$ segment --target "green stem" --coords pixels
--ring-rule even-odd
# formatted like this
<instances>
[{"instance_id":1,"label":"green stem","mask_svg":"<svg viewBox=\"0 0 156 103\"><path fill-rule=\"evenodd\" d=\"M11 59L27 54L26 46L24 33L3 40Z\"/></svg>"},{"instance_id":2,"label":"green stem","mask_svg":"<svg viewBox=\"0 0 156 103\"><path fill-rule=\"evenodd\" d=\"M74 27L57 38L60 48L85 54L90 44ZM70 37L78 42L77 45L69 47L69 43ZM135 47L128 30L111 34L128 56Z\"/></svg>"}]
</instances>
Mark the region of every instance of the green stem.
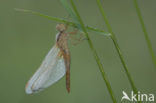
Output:
<instances>
[{"instance_id":1,"label":"green stem","mask_svg":"<svg viewBox=\"0 0 156 103\"><path fill-rule=\"evenodd\" d=\"M73 0L70 0L71 4L76 15L79 21L83 31L84 31L85 34L88 40L88 43L91 50L95 58L96 62L98 65L99 69L106 84L108 90L112 99L113 103L117 103L117 102L114 95L113 91L110 84L105 72L104 71L103 65L102 64L99 58L95 49L89 36L85 26L80 16L74 3Z\"/></svg>"},{"instance_id":2,"label":"green stem","mask_svg":"<svg viewBox=\"0 0 156 103\"><path fill-rule=\"evenodd\" d=\"M109 32L112 34L111 37L112 40L118 53L120 59L123 66L128 79L133 90L136 95L137 93L137 89L134 83L130 73L128 70L128 68L126 64L123 56L121 52L121 50L116 39L115 35L112 30L111 25L110 27L109 21L108 21L103 8L101 4L100 0L96 0L97 2L97 4L102 15L107 27Z\"/></svg>"},{"instance_id":3,"label":"green stem","mask_svg":"<svg viewBox=\"0 0 156 103\"><path fill-rule=\"evenodd\" d=\"M63 19L62 18L54 17L39 13L39 12L32 11L32 10L18 9L17 8L14 10L19 11L27 13L30 13L34 15L38 15L38 16L46 18L50 20L57 21L58 22L67 24L74 27L77 26L77 23ZM86 25L85 27L86 27L88 31L92 31L100 33L106 36L110 36L111 34L102 30L98 29L99 28L94 28Z\"/></svg>"},{"instance_id":4,"label":"green stem","mask_svg":"<svg viewBox=\"0 0 156 103\"><path fill-rule=\"evenodd\" d=\"M153 62L156 69L156 57L152 48L152 45L147 32L143 19L142 14L141 16L141 12L139 8L137 0L133 0L136 11L141 25L143 31L147 44L150 54L152 57Z\"/></svg>"}]
</instances>

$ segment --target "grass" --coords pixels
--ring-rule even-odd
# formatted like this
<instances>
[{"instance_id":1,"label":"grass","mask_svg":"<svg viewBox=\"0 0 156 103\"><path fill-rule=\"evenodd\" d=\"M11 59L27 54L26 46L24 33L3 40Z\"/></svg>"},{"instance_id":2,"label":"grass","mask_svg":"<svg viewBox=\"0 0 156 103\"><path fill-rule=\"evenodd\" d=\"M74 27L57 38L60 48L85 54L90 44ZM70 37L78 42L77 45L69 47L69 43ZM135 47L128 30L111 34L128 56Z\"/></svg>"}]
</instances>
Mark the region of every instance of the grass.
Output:
<instances>
[{"instance_id":1,"label":"grass","mask_svg":"<svg viewBox=\"0 0 156 103\"><path fill-rule=\"evenodd\" d=\"M81 20L81 16L80 16L78 11L73 1L74 0L70 0L72 6L74 11L81 26L83 31L85 34L88 40L88 43L91 50L95 58L97 64L102 75L103 79L105 82L110 95L113 102L113 103L117 103L115 96L112 89L109 81L105 72L102 64L98 55L97 54L97 53L89 36L85 26L82 19Z\"/></svg>"},{"instance_id":2,"label":"grass","mask_svg":"<svg viewBox=\"0 0 156 103\"><path fill-rule=\"evenodd\" d=\"M149 52L152 58L153 62L153 63L156 69L156 57L154 53L150 39L148 35L148 33L146 29L145 24L143 20L143 18L141 14L140 8L139 8L137 0L133 0L135 9L136 9L136 12L138 16L141 26L142 30L144 34L145 39L149 50Z\"/></svg>"},{"instance_id":3,"label":"grass","mask_svg":"<svg viewBox=\"0 0 156 103\"><path fill-rule=\"evenodd\" d=\"M108 29L108 31L113 35L110 36L112 41L113 41L114 45L116 49L120 59L123 66L128 79L131 86L135 94L137 94L138 91L133 80L131 75L125 62L123 55L119 46L116 38L114 33L113 32L111 27L107 18L104 10L100 1L101 0L96 0L97 2L97 4L101 13L102 17L103 15L103 20L104 20ZM141 103L140 101L139 103Z\"/></svg>"},{"instance_id":4,"label":"grass","mask_svg":"<svg viewBox=\"0 0 156 103\"><path fill-rule=\"evenodd\" d=\"M63 18L61 18L45 15L47 14L44 14L30 10L23 9L15 8L16 11L25 12L23 13L28 13L42 17L50 20L59 22L60 23L64 23L70 25L68 26L76 27L77 25L78 24L72 21L69 21ZM108 32L104 32L106 31L97 28L86 25L85 26L87 30L88 31L92 31L97 33L98 34L106 36L110 36L111 34ZM80 30L82 29L80 28L79 28Z\"/></svg>"}]
</instances>

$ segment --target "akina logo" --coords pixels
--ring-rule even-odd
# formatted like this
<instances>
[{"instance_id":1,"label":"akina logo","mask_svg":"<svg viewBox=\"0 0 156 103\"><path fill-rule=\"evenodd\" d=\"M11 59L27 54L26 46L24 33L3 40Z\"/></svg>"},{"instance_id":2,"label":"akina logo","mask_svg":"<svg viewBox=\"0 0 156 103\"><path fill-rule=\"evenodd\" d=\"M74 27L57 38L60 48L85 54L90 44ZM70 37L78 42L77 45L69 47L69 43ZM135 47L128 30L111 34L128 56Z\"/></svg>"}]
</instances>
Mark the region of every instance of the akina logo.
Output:
<instances>
[{"instance_id":1,"label":"akina logo","mask_svg":"<svg viewBox=\"0 0 156 103\"><path fill-rule=\"evenodd\" d=\"M132 90L130 95L129 95L124 91L122 91L123 97L122 95L121 101L127 101L125 100L129 101L133 101L131 102L135 101L133 102L140 101L144 101L150 103L148 102L153 102L154 100L154 94L150 93L152 94L149 94L141 93L139 90L137 94L135 94Z\"/></svg>"}]
</instances>

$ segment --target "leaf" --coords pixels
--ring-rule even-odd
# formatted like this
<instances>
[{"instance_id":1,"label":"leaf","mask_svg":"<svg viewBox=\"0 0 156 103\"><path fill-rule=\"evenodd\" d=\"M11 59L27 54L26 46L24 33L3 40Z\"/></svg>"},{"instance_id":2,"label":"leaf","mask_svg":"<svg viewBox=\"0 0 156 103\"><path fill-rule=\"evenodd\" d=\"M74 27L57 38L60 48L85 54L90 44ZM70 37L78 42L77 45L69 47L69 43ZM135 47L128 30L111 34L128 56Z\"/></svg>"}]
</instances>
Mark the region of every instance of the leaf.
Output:
<instances>
[{"instance_id":1,"label":"leaf","mask_svg":"<svg viewBox=\"0 0 156 103\"><path fill-rule=\"evenodd\" d=\"M92 31L105 36L109 36L108 37L112 35L111 33L107 32L104 31L97 28L89 27L91 26L86 26L88 32Z\"/></svg>"},{"instance_id":2,"label":"leaf","mask_svg":"<svg viewBox=\"0 0 156 103\"><path fill-rule=\"evenodd\" d=\"M75 27L75 26L80 29L81 32L82 30L80 26L78 27L76 26L80 25L74 22L70 21L69 21L63 18L61 18L50 16L37 12L31 10L21 9L15 8L16 12L17 11L28 13L32 13L31 14L46 18L50 20L51 20L63 23L67 24L71 26ZM86 26L88 32L89 31L93 31L99 34L101 34L105 36L110 36L111 34L102 30L88 26Z\"/></svg>"},{"instance_id":3,"label":"leaf","mask_svg":"<svg viewBox=\"0 0 156 103\"><path fill-rule=\"evenodd\" d=\"M60 0L61 3L70 16L77 25L79 28L79 22L76 15L72 9L67 1L68 0Z\"/></svg>"},{"instance_id":4,"label":"leaf","mask_svg":"<svg viewBox=\"0 0 156 103\"><path fill-rule=\"evenodd\" d=\"M75 23L77 28L79 28L81 31L82 29L79 22L79 21L75 13L71 7L70 6L67 0L60 0L61 3L65 9L71 17L72 19Z\"/></svg>"}]
</instances>

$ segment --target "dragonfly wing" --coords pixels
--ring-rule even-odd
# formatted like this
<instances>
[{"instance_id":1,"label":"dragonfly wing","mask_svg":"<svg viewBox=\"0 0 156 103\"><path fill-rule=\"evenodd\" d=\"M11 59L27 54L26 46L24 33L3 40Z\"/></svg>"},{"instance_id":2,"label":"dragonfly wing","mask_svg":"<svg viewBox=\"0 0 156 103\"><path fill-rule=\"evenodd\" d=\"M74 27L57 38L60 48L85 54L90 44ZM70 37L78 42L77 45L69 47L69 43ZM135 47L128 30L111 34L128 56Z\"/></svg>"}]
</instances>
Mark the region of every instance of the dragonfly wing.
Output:
<instances>
[{"instance_id":1,"label":"dragonfly wing","mask_svg":"<svg viewBox=\"0 0 156 103\"><path fill-rule=\"evenodd\" d=\"M60 55L59 52L60 54L60 49L55 45L49 52L42 63L38 70L36 72L28 82L26 86L26 93L29 94L40 91L45 88L46 88L54 83L60 79L64 76L66 71L63 56Z\"/></svg>"}]
</instances>

